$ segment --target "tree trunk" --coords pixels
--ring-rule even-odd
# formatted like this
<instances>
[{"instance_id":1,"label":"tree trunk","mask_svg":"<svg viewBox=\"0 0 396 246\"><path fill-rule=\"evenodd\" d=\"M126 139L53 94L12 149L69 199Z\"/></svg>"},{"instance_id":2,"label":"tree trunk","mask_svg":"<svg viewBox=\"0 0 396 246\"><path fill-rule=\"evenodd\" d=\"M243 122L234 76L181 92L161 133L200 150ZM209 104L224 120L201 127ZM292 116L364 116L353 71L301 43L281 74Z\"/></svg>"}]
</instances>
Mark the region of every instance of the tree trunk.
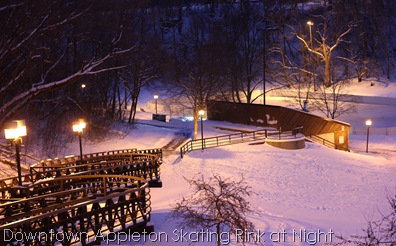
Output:
<instances>
[{"instance_id":1,"label":"tree trunk","mask_svg":"<svg viewBox=\"0 0 396 246\"><path fill-rule=\"evenodd\" d=\"M330 87L332 83L331 79L331 75L330 56L325 56L324 63L325 61L325 79L324 83L326 87Z\"/></svg>"},{"instance_id":2,"label":"tree trunk","mask_svg":"<svg viewBox=\"0 0 396 246\"><path fill-rule=\"evenodd\" d=\"M119 121L123 121L124 116L123 114L122 101L121 97L120 86L117 86L118 103L118 115Z\"/></svg>"},{"instance_id":3,"label":"tree trunk","mask_svg":"<svg viewBox=\"0 0 396 246\"><path fill-rule=\"evenodd\" d=\"M193 109L193 116L194 120L193 118L194 124L194 138L192 139L197 140L198 130L198 121L199 117L198 112L196 109Z\"/></svg>"},{"instance_id":4,"label":"tree trunk","mask_svg":"<svg viewBox=\"0 0 396 246\"><path fill-rule=\"evenodd\" d=\"M116 102L117 96L118 80L118 73L116 69L114 72L114 83L112 99L111 108L111 112L112 118L115 118L116 110Z\"/></svg>"}]
</instances>

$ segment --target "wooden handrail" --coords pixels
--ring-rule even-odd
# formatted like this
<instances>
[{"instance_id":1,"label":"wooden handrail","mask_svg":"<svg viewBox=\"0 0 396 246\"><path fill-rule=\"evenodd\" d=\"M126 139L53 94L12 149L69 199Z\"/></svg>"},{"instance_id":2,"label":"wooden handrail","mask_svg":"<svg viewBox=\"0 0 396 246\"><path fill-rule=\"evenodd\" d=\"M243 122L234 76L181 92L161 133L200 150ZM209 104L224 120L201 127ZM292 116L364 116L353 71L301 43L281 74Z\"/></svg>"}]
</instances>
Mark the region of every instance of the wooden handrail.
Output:
<instances>
[{"instance_id":1,"label":"wooden handrail","mask_svg":"<svg viewBox=\"0 0 396 246\"><path fill-rule=\"evenodd\" d=\"M132 149L125 149L123 150L117 150L101 152L85 154L83 159L88 161L87 162L92 165L95 165L101 161L120 160L124 158L130 158L134 157L138 158L139 155L144 155L153 160L157 162L158 166L162 163L162 149L146 149L142 150ZM59 170L64 170L65 167L76 166L79 159L72 156L66 156L62 158L58 158L43 160L35 164L30 167L30 174L22 176L22 182L27 182L31 183L37 181L36 176L37 173L36 170L48 170L48 172L54 172L54 169L59 168ZM11 177L0 179L0 198L6 198L8 194L4 194L5 190L17 184L18 177L17 176ZM138 160L134 160L133 162L138 162ZM84 168L80 168L81 171ZM53 174L52 177L56 177Z\"/></svg>"},{"instance_id":2,"label":"wooden handrail","mask_svg":"<svg viewBox=\"0 0 396 246\"><path fill-rule=\"evenodd\" d=\"M243 142L247 142L265 139L269 134L267 129L262 130L258 130L249 132L244 132L210 137L202 139L192 140L189 141L180 147L180 153L181 159L187 153L191 151L200 149L205 148L203 149L222 146L239 143Z\"/></svg>"},{"instance_id":3,"label":"wooden handrail","mask_svg":"<svg viewBox=\"0 0 396 246\"><path fill-rule=\"evenodd\" d=\"M115 232L124 228L131 228L145 225L150 219L151 209L149 183L144 179L139 177L116 175L82 175L78 176L62 177L41 182L56 185L60 182L68 184L66 189L69 185L83 187L78 189L69 189L63 192L50 192L46 194L18 201L2 204L3 216L0 220L0 240L10 244L39 245L60 243L64 245L87 245L92 243L90 235L97 235L97 233ZM84 236L71 237L53 238L45 235L51 231L55 233L73 233ZM11 236L17 233L31 236L17 239ZM103 195L103 188L107 194Z\"/></svg>"},{"instance_id":4,"label":"wooden handrail","mask_svg":"<svg viewBox=\"0 0 396 246\"><path fill-rule=\"evenodd\" d=\"M320 141L321 141L323 145L336 149L344 150L349 152L349 149L325 139L315 135L311 134L304 133L303 127L297 127L290 130L283 131L279 130L260 130L248 132L244 132L231 134L212 137L202 139L192 140L189 141L180 147L180 156L182 159L184 155L189 152L195 150L203 149L222 146L244 142L254 141L263 139L263 140L269 136L273 136L281 139L285 137L285 134L296 137L300 133L305 135L309 137L314 140L315 138Z\"/></svg>"},{"instance_id":5,"label":"wooden handrail","mask_svg":"<svg viewBox=\"0 0 396 246\"><path fill-rule=\"evenodd\" d=\"M337 144L330 141L314 134L308 133L305 134L305 135L316 142L320 143L325 146L330 148L337 149L349 152L351 151L349 149Z\"/></svg>"}]
</instances>

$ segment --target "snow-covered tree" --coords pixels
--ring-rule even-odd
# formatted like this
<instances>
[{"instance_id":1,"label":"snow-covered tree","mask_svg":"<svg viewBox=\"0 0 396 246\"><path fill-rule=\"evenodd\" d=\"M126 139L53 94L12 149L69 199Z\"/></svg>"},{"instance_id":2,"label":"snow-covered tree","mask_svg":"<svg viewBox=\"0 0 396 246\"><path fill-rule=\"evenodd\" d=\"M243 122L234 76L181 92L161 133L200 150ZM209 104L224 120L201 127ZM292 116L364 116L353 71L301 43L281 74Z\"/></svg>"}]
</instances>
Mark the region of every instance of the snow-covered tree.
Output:
<instances>
[{"instance_id":1,"label":"snow-covered tree","mask_svg":"<svg viewBox=\"0 0 396 246\"><path fill-rule=\"evenodd\" d=\"M2 24L2 33L0 40L0 127L9 120L25 118L29 129L29 136L24 144L29 145L29 139L35 139L35 145L40 145L44 148L42 152L48 153L50 158L57 154L53 148L60 149L72 137L71 122L82 117L87 119L89 126L86 136L96 140L105 136L110 125L107 119L113 119L112 106L118 102L113 100L120 87L120 83L116 83L120 69L127 67L130 63L128 56L135 51L136 43L133 35L137 32L135 15L143 10L147 10L147 1L119 1L111 4L107 1L97 0L78 1L48 0L39 1L27 0L12 0L0 4L0 20ZM53 134L44 134L49 131Z\"/></svg>"},{"instance_id":2,"label":"snow-covered tree","mask_svg":"<svg viewBox=\"0 0 396 246\"><path fill-rule=\"evenodd\" d=\"M121 45L124 34L122 24L115 29L109 36L100 40L95 40L96 31L88 28L92 22L87 21L93 17L98 9L93 8L94 1L16 1L0 7L1 15L1 20L4 25L0 39L0 64L1 68L0 91L2 98L0 105L0 126L2 124L38 95L55 90L90 76L121 68L126 65L113 65L114 58L130 52L131 47Z\"/></svg>"}]
</instances>

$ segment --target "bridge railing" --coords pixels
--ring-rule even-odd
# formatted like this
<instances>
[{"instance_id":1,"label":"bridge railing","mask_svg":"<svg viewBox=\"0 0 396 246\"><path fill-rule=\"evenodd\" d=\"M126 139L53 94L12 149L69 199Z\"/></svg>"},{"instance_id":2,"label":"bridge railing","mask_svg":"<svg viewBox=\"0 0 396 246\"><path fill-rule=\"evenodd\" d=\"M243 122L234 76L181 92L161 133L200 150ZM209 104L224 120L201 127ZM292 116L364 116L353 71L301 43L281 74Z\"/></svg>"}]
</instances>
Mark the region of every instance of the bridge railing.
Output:
<instances>
[{"instance_id":1,"label":"bridge railing","mask_svg":"<svg viewBox=\"0 0 396 246\"><path fill-rule=\"evenodd\" d=\"M146 224L150 219L151 206L150 201L150 192L147 181L140 177L120 175L81 175L79 176L65 176L42 181L25 187L27 193L31 190L41 190L41 194L16 201L11 201L0 205L0 240L3 245L53 245L57 244L68 245L78 244L83 245L94 245L110 234L122 230L132 229ZM98 235L104 235L104 237L95 238Z\"/></svg>"},{"instance_id":2,"label":"bridge railing","mask_svg":"<svg viewBox=\"0 0 396 246\"><path fill-rule=\"evenodd\" d=\"M78 162L78 159L73 156L67 156L63 158L57 158L44 160L35 164L30 167L30 174L22 176L22 183L27 184L33 183L45 178L51 178L65 175L69 175L75 172L79 172L98 169L92 172L100 173L100 169L107 168L103 173L117 173L127 175L143 176L148 179L153 187L162 187L158 182L160 179L160 166L162 162L162 149L148 149L144 150L130 149L125 150L119 150L102 152L87 154L83 156L84 164ZM18 176L0 179L0 201L23 196L18 188ZM123 166L117 168L116 165ZM116 171L109 170L112 168Z\"/></svg>"},{"instance_id":3,"label":"bridge railing","mask_svg":"<svg viewBox=\"0 0 396 246\"><path fill-rule=\"evenodd\" d=\"M125 149L123 150L116 150L100 152L95 153L91 153L83 155L83 160L87 162L92 161L97 162L95 161L108 160L112 157L117 158L118 156L122 156L130 154L153 154L159 157L162 162L162 149L148 149L144 150L130 149ZM40 166L47 166L75 164L79 160L79 156L69 155L71 156L66 156L62 158L58 158L43 160L31 166L33 167Z\"/></svg>"},{"instance_id":4,"label":"bridge railing","mask_svg":"<svg viewBox=\"0 0 396 246\"><path fill-rule=\"evenodd\" d=\"M130 154L133 156L127 156L123 159L111 160L107 161L93 162L70 166L55 166L33 167L31 168L31 172L35 180L39 180L47 178L63 176L74 174L114 174L136 176L142 177L147 180L151 181L160 180L160 161L155 155L149 154L141 155L143 154Z\"/></svg>"}]
</instances>

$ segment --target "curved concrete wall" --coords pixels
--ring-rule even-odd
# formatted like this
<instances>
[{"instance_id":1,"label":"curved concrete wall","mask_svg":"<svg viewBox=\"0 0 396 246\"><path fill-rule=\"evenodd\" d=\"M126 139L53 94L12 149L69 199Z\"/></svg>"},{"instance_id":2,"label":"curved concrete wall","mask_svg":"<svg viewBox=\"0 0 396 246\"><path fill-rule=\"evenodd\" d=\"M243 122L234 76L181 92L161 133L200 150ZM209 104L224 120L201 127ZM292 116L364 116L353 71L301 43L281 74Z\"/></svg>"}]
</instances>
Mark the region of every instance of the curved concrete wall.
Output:
<instances>
[{"instance_id":1,"label":"curved concrete wall","mask_svg":"<svg viewBox=\"0 0 396 246\"><path fill-rule=\"evenodd\" d=\"M305 137L301 136L303 137L299 137L291 139L274 139L268 138L266 139L266 143L272 146L284 149L291 149L289 150L296 149L301 149L305 148Z\"/></svg>"}]
</instances>

